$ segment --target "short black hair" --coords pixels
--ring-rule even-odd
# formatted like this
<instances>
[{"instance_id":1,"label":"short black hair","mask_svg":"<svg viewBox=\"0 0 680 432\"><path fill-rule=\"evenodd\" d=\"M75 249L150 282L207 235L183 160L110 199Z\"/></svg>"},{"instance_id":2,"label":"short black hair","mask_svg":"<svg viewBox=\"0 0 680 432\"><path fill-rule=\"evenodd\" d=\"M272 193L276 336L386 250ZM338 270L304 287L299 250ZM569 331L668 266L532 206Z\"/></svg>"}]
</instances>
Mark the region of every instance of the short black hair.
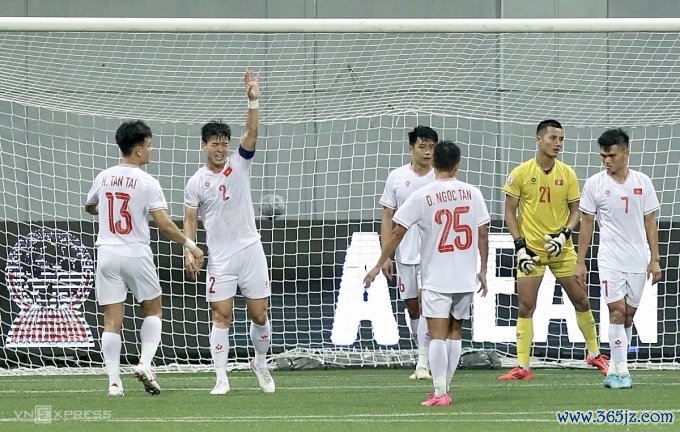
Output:
<instances>
[{"instance_id":1,"label":"short black hair","mask_svg":"<svg viewBox=\"0 0 680 432\"><path fill-rule=\"evenodd\" d=\"M552 127L556 128L563 129L562 125L556 120L552 119L548 119L540 122L537 127L536 132L536 136L539 136L543 134L548 128L548 127Z\"/></svg>"},{"instance_id":2,"label":"short black hair","mask_svg":"<svg viewBox=\"0 0 680 432\"><path fill-rule=\"evenodd\" d=\"M435 145L433 156L433 165L437 170L446 171L450 171L460 162L461 156L461 151L458 145L452 141L442 140Z\"/></svg>"},{"instance_id":3,"label":"short black hair","mask_svg":"<svg viewBox=\"0 0 680 432\"><path fill-rule=\"evenodd\" d=\"M599 146L603 149L607 149L614 145L617 145L623 148L628 149L630 140L629 135L621 128L612 128L614 129L609 129L602 133L598 140Z\"/></svg>"},{"instance_id":4,"label":"short black hair","mask_svg":"<svg viewBox=\"0 0 680 432\"><path fill-rule=\"evenodd\" d=\"M203 125L201 129L201 134L202 140L205 144L213 137L225 137L229 140L231 140L231 129L229 125L221 121L217 120L213 120Z\"/></svg>"},{"instance_id":5,"label":"short black hair","mask_svg":"<svg viewBox=\"0 0 680 432\"><path fill-rule=\"evenodd\" d=\"M122 123L118 128L115 135L115 139L120 149L123 156L130 156L134 147L143 144L146 138L152 138L152 133L150 128L143 120L135 120Z\"/></svg>"},{"instance_id":6,"label":"short black hair","mask_svg":"<svg viewBox=\"0 0 680 432\"><path fill-rule=\"evenodd\" d=\"M418 138L421 138L421 140L428 140L437 143L438 141L438 134L431 128L426 126L418 125L413 130L408 133L409 143L412 147L415 144Z\"/></svg>"}]
</instances>

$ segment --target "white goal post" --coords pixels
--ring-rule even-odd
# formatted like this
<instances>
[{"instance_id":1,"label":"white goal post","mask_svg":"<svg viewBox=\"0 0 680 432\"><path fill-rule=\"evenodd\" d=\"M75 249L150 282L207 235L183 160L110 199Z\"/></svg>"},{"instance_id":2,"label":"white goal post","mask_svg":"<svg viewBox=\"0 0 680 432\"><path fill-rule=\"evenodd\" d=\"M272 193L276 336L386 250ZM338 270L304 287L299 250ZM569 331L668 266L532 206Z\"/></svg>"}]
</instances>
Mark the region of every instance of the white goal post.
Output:
<instances>
[{"instance_id":1,"label":"white goal post","mask_svg":"<svg viewBox=\"0 0 680 432\"><path fill-rule=\"evenodd\" d=\"M241 80L246 67L259 73L262 88L260 134L252 174L253 200L272 275L272 360L278 367L413 365L415 351L396 289L384 279L368 294L361 287L365 266L376 260L381 209L378 203L388 172L409 160L406 133L420 123L433 127L441 137L461 143L464 159L459 178L481 187L492 216L490 296L476 299L473 318L464 331L464 348L495 350L511 362L515 352L516 296L514 292L512 242L503 223L503 184L510 169L533 155L536 123L554 117L565 126L566 140L561 159L575 168L581 182L602 168L595 140L606 127L623 127L631 134L631 166L651 176L662 204L658 216L664 280L645 291L629 357L637 367L676 368L680 362L680 340L678 336L680 200L678 194L680 141L680 19L504 19L500 20L418 19L161 19L0 17L0 167L4 187L0 199L0 270L0 375L35 370L60 373L103 370L98 340L103 320L92 293L96 223L83 209L85 195L96 172L119 161L113 133L123 119L148 120L154 133L154 155L146 170L161 181L174 220L182 221L184 182L201 166L200 125L221 118L232 125L236 144L246 118L247 104ZM191 284L183 278L181 252L154 230L152 242L164 291L163 339L155 362L160 370L208 369L210 321L203 280ZM569 303L549 276L542 286L535 324L534 356L537 363L582 366L585 348ZM236 300L231 344L233 364L244 365L251 354L243 299ZM123 336L125 357L133 365L138 355L139 310L129 303ZM605 353L607 349L606 307L600 299L596 272L591 273L589 291Z\"/></svg>"},{"instance_id":2,"label":"white goal post","mask_svg":"<svg viewBox=\"0 0 680 432\"><path fill-rule=\"evenodd\" d=\"M619 32L680 32L680 18L572 18L514 19L371 19L243 18L236 19L224 18L101 18L37 17L0 17L0 31L25 32L157 32L184 33L452 33L596 33Z\"/></svg>"}]
</instances>

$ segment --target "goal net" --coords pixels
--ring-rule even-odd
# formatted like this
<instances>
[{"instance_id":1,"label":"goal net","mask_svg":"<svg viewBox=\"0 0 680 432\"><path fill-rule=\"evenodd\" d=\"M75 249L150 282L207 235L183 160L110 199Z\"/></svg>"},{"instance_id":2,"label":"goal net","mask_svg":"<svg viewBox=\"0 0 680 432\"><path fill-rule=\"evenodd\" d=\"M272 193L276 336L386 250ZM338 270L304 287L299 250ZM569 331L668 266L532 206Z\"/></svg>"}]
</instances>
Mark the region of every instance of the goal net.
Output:
<instances>
[{"instance_id":1,"label":"goal net","mask_svg":"<svg viewBox=\"0 0 680 432\"><path fill-rule=\"evenodd\" d=\"M680 112L680 33L659 31L594 33L534 32L468 30L457 32L456 21L431 33L426 20L409 33L400 25L368 33L360 26L286 32L273 30L261 23L250 32L187 29L181 25L150 32L88 27L37 31L34 27L16 28L8 18L0 21L0 164L2 174L0 277L0 375L38 367L60 372L101 370L100 338L104 318L93 296L96 222L83 209L86 194L96 173L120 160L113 132L124 119L148 120L154 134L153 160L145 169L162 183L172 218L181 224L185 181L203 164L199 126L212 119L223 119L234 127L234 149L248 113L242 77L246 67L259 73L262 90L260 136L252 172L252 194L264 246L271 269L272 357L279 367L413 365L416 352L394 282L381 279L367 292L361 286L367 265L373 265L379 253L380 197L388 172L410 160L406 133L419 123L433 127L441 137L460 143L464 156L459 178L480 187L492 215L489 296L475 299L474 313L463 334L464 348L496 350L511 361L515 354L515 325L517 316L512 241L503 224L503 184L511 168L535 155L535 126L541 119L556 118L564 125L567 137L560 159L575 168L581 182L602 168L595 140L606 127L624 127L632 137L631 166L651 176L662 204L658 216L664 281L647 288L636 321L629 357L640 367L675 367L680 359L678 323ZM155 362L165 370L200 369L209 366L210 315L205 299L205 273L197 284L184 280L181 249L151 230L164 296L163 338ZM548 364L582 365L586 349L569 302L549 274L541 287L535 319L534 359ZM231 364L244 364L252 354L243 299L237 296L231 336ZM123 334L123 363L137 364L140 312L129 297ZM604 352L608 352L606 308L600 297L596 260L590 258L589 294Z\"/></svg>"}]
</instances>

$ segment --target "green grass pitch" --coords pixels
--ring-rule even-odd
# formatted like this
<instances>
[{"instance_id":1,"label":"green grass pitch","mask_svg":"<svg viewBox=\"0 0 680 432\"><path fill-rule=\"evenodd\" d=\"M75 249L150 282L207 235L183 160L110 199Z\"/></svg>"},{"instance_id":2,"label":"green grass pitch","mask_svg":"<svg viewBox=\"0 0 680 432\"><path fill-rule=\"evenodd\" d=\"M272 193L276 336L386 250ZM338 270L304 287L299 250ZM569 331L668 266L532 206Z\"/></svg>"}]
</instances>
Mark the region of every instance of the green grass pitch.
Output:
<instances>
[{"instance_id":1,"label":"green grass pitch","mask_svg":"<svg viewBox=\"0 0 680 432\"><path fill-rule=\"evenodd\" d=\"M454 379L452 406L424 408L419 405L431 388L428 382L408 380L408 369L364 369L272 372L278 386L275 394L265 394L260 391L254 374L245 371L231 372L231 392L223 396L209 396L214 380L212 374L159 374L158 380L163 390L160 396L145 395L140 384L130 376L123 376L125 398L106 397L107 380L105 376L72 376L0 377L0 431L80 431L97 432L138 430L143 431L288 431L403 431L458 430L467 432L486 431L667 431L680 430L680 419L673 424L639 425L609 424L605 425L559 424L554 412L598 410L660 411L680 414L680 373L676 371L631 371L636 384L632 390L613 390L604 388L599 374L593 370L557 370L537 369L531 382L501 382L496 379L501 371L458 371ZM36 423L29 415L36 415L36 405L50 411L50 423ZM89 416L87 420L72 417Z\"/></svg>"}]
</instances>

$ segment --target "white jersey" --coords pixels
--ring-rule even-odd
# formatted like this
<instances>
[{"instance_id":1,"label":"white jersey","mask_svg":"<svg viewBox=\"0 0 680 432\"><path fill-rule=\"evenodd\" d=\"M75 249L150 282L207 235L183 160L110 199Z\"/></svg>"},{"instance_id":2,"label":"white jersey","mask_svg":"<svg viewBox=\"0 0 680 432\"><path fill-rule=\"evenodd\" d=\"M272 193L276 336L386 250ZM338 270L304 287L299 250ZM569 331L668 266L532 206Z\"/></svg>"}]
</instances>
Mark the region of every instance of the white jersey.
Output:
<instances>
[{"instance_id":1,"label":"white jersey","mask_svg":"<svg viewBox=\"0 0 680 432\"><path fill-rule=\"evenodd\" d=\"M244 159L238 151L231 154L221 172L213 172L205 166L199 169L189 180L186 185L184 197L186 206L198 209L199 216L203 221L206 232L209 255L208 271L213 274L219 275L223 274L221 268L231 256L259 240L260 236L256 228L255 219L250 187L250 176L252 159Z\"/></svg>"},{"instance_id":2,"label":"white jersey","mask_svg":"<svg viewBox=\"0 0 680 432\"><path fill-rule=\"evenodd\" d=\"M96 245L124 245L136 243L150 244L150 236L148 220L150 211L167 209L167 203L158 181L136 165L120 164L103 171L96 177L87 196L87 204L92 205L98 204L99 218L99 228Z\"/></svg>"},{"instance_id":3,"label":"white jersey","mask_svg":"<svg viewBox=\"0 0 680 432\"><path fill-rule=\"evenodd\" d=\"M490 219L485 202L480 190L473 186L455 179L438 179L413 193L395 213L394 221L408 229L417 224L421 245L420 249L421 259L422 288L441 293L464 293L474 291L478 285L477 279L478 227L489 223Z\"/></svg>"},{"instance_id":4,"label":"white jersey","mask_svg":"<svg viewBox=\"0 0 680 432\"><path fill-rule=\"evenodd\" d=\"M426 174L421 176L414 172L410 163L393 170L388 176L383 193L380 199L379 203L385 207L390 208L395 210L399 209L411 194L425 185L434 181L435 177L433 168ZM397 249L395 255L396 261L405 264L420 264L420 258L419 252L420 246L420 240L416 230L412 230L407 232L404 238Z\"/></svg>"},{"instance_id":5,"label":"white jersey","mask_svg":"<svg viewBox=\"0 0 680 432\"><path fill-rule=\"evenodd\" d=\"M643 173L629 169L628 177L620 184L604 171L587 178L580 202L580 210L584 213L596 216L600 229L600 238L597 258L599 266L630 273L645 273L649 262L644 216L659 209L660 205L650 178Z\"/></svg>"}]
</instances>

